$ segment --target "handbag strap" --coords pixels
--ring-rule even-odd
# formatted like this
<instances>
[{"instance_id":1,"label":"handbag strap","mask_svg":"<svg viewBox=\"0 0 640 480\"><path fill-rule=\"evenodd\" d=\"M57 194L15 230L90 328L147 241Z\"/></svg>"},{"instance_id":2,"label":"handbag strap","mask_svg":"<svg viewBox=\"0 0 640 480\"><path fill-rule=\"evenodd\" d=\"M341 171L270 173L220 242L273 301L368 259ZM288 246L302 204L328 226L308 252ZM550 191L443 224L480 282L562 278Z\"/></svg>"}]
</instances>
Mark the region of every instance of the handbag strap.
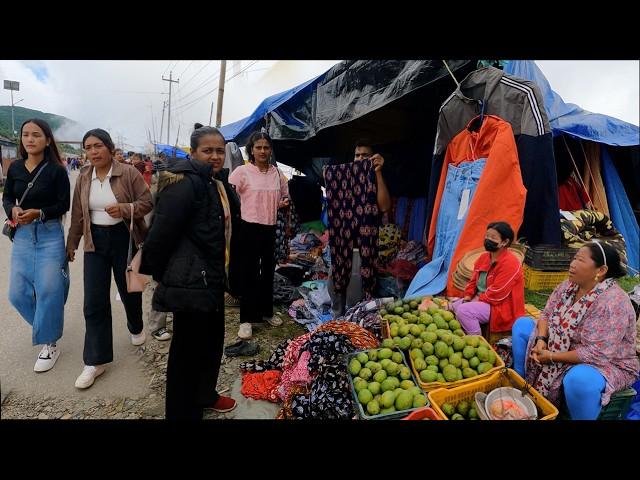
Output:
<instances>
[{"instance_id":1,"label":"handbag strap","mask_svg":"<svg viewBox=\"0 0 640 480\"><path fill-rule=\"evenodd\" d=\"M130 203L130 224L129 228L130 232L130 239L128 249L127 262L127 266L128 268L131 264L132 260L132 255L133 233L133 223L134 211L134 207L133 203Z\"/></svg>"},{"instance_id":2,"label":"handbag strap","mask_svg":"<svg viewBox=\"0 0 640 480\"><path fill-rule=\"evenodd\" d=\"M16 204L16 206L20 206L23 202L28 193L34 185L37 179L45 168L47 167L48 163L47 161L41 168L37 173L31 182L28 182L27 187L20 200Z\"/></svg>"}]
</instances>

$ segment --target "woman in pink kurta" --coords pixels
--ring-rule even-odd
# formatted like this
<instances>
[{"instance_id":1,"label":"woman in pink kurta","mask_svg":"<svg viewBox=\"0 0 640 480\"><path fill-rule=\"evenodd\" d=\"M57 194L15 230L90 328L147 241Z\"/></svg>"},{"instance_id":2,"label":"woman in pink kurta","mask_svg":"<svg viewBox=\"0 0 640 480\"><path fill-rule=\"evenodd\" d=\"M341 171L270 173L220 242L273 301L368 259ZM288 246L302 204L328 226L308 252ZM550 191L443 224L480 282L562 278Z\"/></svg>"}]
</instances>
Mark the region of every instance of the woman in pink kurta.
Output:
<instances>
[{"instance_id":1,"label":"woman in pink kurta","mask_svg":"<svg viewBox=\"0 0 640 480\"><path fill-rule=\"evenodd\" d=\"M557 406L561 406L563 392L572 419L596 419L600 413L601 407L607 405L613 393L631 386L638 378L640 367L635 350L636 320L630 299L614 280L625 274L618 253L612 248L603 244L592 242L580 248L570 266L569 279L557 287L550 297L536 325L529 319L525 318L517 321L513 329L513 351L516 371L525 372L527 381L537 390Z\"/></svg>"},{"instance_id":2,"label":"woman in pink kurta","mask_svg":"<svg viewBox=\"0 0 640 480\"><path fill-rule=\"evenodd\" d=\"M275 268L274 252L275 248L275 233L278 208L289 205L287 180L277 167L270 164L272 149L272 142L268 134L254 131L245 147L251 162L235 169L229 177L229 183L234 186L241 199L241 253L243 260L243 280L240 307L240 328L238 337L246 341L252 337L252 323L267 322L274 326L282 325L282 320L273 316L273 280Z\"/></svg>"}]
</instances>

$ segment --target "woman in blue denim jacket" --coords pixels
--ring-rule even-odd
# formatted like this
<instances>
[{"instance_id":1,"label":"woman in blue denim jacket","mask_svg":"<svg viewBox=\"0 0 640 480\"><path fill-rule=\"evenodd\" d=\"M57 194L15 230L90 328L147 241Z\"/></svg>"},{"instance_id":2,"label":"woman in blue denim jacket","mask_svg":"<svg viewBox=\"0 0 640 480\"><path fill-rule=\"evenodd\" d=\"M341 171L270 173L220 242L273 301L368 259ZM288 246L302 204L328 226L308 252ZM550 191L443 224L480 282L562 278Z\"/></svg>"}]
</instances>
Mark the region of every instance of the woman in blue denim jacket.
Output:
<instances>
[{"instance_id":1,"label":"woman in blue denim jacket","mask_svg":"<svg viewBox=\"0 0 640 480\"><path fill-rule=\"evenodd\" d=\"M65 164L62 160L49 125L41 119L29 119L22 124L19 150L21 158L12 163L8 170L6 186L3 195L3 206L8 218L12 220L17 227L13 241L10 277L9 300L19 313L32 327L32 345L44 345L39 354L33 370L37 372L49 371L53 367L60 353L57 343L63 332L64 307L69 284L66 263L62 217L70 209L70 184Z\"/></svg>"}]
</instances>

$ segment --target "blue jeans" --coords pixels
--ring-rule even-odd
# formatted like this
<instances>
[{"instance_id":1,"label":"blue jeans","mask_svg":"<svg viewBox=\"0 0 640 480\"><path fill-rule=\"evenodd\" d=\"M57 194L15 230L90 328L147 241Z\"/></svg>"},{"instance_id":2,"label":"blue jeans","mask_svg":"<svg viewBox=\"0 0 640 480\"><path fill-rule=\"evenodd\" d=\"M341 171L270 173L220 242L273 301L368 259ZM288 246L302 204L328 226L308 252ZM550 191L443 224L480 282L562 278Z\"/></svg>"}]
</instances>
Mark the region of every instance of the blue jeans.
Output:
<instances>
[{"instance_id":1,"label":"blue jeans","mask_svg":"<svg viewBox=\"0 0 640 480\"><path fill-rule=\"evenodd\" d=\"M468 212L475 192L486 163L486 159L480 159L472 162L465 162L458 166L449 165L438 214L435 237L435 243L432 261L420 269L414 278L405 296L406 299L426 295L438 294L446 288L451 259L456 249L459 237L466 221ZM464 190L469 190L467 209L459 216Z\"/></svg>"},{"instance_id":2,"label":"blue jeans","mask_svg":"<svg viewBox=\"0 0 640 480\"><path fill-rule=\"evenodd\" d=\"M563 388L565 399L572 420L596 420L601 412L601 397L606 385L605 378L596 368L585 364L577 364L569 369L563 378ZM521 317L514 323L512 331L513 332L512 343L514 363L514 370L524 378L525 372L526 350L528 341L535 327L535 321L528 317Z\"/></svg>"},{"instance_id":3,"label":"blue jeans","mask_svg":"<svg viewBox=\"0 0 640 480\"><path fill-rule=\"evenodd\" d=\"M65 270L66 258L62 222L58 219L53 219L43 223L38 220L26 225L19 225L14 238L11 261L9 299L11 303L25 320L32 326L32 345L53 343L63 336L64 306L69 286L68 274Z\"/></svg>"}]
</instances>

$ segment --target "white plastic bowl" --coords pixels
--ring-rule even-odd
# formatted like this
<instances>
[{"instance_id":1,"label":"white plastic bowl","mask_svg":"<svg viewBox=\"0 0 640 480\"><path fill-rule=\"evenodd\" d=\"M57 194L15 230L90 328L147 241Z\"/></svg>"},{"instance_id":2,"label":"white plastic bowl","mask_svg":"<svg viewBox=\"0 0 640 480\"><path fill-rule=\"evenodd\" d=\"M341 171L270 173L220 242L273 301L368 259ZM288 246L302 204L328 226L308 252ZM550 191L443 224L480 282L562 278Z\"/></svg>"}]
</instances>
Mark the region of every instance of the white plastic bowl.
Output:
<instances>
[{"instance_id":1,"label":"white plastic bowl","mask_svg":"<svg viewBox=\"0 0 640 480\"><path fill-rule=\"evenodd\" d=\"M521 420L537 420L537 410L535 404L527 394L523 395L521 391L512 387L499 387L490 392L485 399L485 411L490 420L505 420L502 418L495 418L492 414L490 407L495 400L509 400L514 402L524 409L528 416L529 417Z\"/></svg>"}]
</instances>

